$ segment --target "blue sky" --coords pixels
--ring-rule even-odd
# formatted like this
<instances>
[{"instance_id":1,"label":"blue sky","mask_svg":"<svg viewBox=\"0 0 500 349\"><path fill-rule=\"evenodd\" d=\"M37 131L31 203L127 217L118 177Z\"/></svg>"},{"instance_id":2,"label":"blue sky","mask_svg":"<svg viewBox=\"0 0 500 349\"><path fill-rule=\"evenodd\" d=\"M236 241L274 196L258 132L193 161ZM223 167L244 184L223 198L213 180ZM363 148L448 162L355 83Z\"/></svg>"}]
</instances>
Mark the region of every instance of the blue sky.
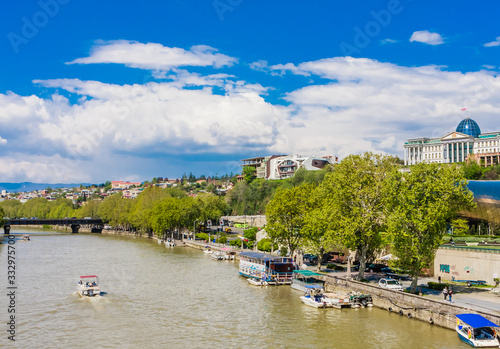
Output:
<instances>
[{"instance_id":1,"label":"blue sky","mask_svg":"<svg viewBox=\"0 0 500 349\"><path fill-rule=\"evenodd\" d=\"M134 1L110 1L43 0L2 3L0 47L0 182L102 182L109 179L145 180L157 176L175 178L186 172L209 175L237 172L241 158L280 153L345 156L366 151L382 152L401 156L405 139L422 136L439 137L453 130L464 116L475 118L483 132L500 130L498 119L500 108L499 79L500 27L497 17L500 5L491 2L394 0L388 1L285 1L229 0L191 1L183 0L138 2Z\"/></svg>"}]
</instances>

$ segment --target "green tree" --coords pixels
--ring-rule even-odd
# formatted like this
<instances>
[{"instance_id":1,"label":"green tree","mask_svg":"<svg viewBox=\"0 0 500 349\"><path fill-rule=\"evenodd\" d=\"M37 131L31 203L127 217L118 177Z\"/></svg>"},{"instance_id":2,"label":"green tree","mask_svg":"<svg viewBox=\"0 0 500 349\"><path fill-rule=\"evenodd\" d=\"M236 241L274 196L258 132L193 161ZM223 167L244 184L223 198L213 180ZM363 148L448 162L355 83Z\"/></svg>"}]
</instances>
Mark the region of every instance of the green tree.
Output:
<instances>
[{"instance_id":1,"label":"green tree","mask_svg":"<svg viewBox=\"0 0 500 349\"><path fill-rule=\"evenodd\" d=\"M244 166L242 172L242 174L246 183L251 183L256 177L255 172L255 168L250 166Z\"/></svg>"},{"instance_id":2,"label":"green tree","mask_svg":"<svg viewBox=\"0 0 500 349\"><path fill-rule=\"evenodd\" d=\"M467 220L462 218L456 218L451 221L451 225L453 230L453 234L460 235L465 235L469 232L470 228Z\"/></svg>"},{"instance_id":3,"label":"green tree","mask_svg":"<svg viewBox=\"0 0 500 349\"><path fill-rule=\"evenodd\" d=\"M464 174L466 179L472 180L476 180L480 179L483 173L483 168L485 167L482 167L478 164L475 162L470 162L472 163L465 164L463 167Z\"/></svg>"},{"instance_id":4,"label":"green tree","mask_svg":"<svg viewBox=\"0 0 500 349\"><path fill-rule=\"evenodd\" d=\"M1 206L0 209L0 227L1 229L4 225L5 223L4 216L5 218L5 213L3 209L2 208Z\"/></svg>"},{"instance_id":5,"label":"green tree","mask_svg":"<svg viewBox=\"0 0 500 349\"><path fill-rule=\"evenodd\" d=\"M266 210L267 220L266 230L270 238L274 241L286 246L292 256L301 243L304 235L303 229L305 216L312 202L311 195L315 186L308 184L303 184L300 186L287 189L281 189L277 191L274 197L269 203Z\"/></svg>"},{"instance_id":6,"label":"green tree","mask_svg":"<svg viewBox=\"0 0 500 349\"><path fill-rule=\"evenodd\" d=\"M351 155L338 164L333 172L328 173L319 188L323 196L322 211L330 225L327 231L329 241L337 241L349 249L357 252L357 257L360 263L358 279L363 279L366 262L383 244L382 232L386 230L386 206L387 198L390 194L386 188L391 173L396 171L396 158L372 153L365 153L361 155Z\"/></svg>"},{"instance_id":7,"label":"green tree","mask_svg":"<svg viewBox=\"0 0 500 349\"><path fill-rule=\"evenodd\" d=\"M421 163L411 167L411 172L406 173L394 172L391 181L391 198L388 202L389 213L388 220L388 231L390 235L394 254L399 258L398 266L408 270L413 278L411 286L411 293L416 291L419 276L422 269L428 267L434 259L436 251L441 243L448 222L462 209L467 209L473 207L473 194L468 190L462 169L455 166L444 166L440 164L429 164Z\"/></svg>"}]
</instances>

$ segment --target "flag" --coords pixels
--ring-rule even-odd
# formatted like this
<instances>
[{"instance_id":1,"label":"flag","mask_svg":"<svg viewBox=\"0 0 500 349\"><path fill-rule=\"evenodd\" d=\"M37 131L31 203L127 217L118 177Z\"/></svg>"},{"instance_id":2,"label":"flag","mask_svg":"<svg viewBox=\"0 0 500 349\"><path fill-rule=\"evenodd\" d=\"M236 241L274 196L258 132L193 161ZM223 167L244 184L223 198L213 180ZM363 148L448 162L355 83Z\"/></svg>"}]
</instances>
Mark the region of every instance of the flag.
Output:
<instances>
[{"instance_id":1,"label":"flag","mask_svg":"<svg viewBox=\"0 0 500 349\"><path fill-rule=\"evenodd\" d=\"M461 111L464 111L468 108L461 108Z\"/></svg>"}]
</instances>

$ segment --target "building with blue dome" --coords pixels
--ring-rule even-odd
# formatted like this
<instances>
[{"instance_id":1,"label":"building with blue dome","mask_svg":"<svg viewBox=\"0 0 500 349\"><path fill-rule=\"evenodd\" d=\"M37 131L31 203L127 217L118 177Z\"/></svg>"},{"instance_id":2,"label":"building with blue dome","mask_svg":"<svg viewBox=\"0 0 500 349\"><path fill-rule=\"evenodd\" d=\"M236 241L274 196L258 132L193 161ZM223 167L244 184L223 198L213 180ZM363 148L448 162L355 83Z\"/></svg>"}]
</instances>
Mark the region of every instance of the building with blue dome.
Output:
<instances>
[{"instance_id":1,"label":"building with blue dome","mask_svg":"<svg viewBox=\"0 0 500 349\"><path fill-rule=\"evenodd\" d=\"M408 139L404 146L404 155L405 165L413 165L421 162L434 163L455 163L473 159L484 166L488 166L500 163L500 131L486 133L482 133L477 123L472 119L468 117L459 123L455 131L447 134L439 138L420 138Z\"/></svg>"}]
</instances>

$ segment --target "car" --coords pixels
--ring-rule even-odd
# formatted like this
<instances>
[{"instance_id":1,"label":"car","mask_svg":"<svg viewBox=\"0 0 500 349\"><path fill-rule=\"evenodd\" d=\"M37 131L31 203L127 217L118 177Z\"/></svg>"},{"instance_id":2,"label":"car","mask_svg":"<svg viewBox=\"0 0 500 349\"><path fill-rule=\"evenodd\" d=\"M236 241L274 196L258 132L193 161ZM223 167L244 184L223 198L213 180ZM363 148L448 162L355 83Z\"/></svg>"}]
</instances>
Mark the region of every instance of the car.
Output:
<instances>
[{"instance_id":1,"label":"car","mask_svg":"<svg viewBox=\"0 0 500 349\"><path fill-rule=\"evenodd\" d=\"M380 264L373 263L369 264L366 264L365 269L366 272L381 272L383 268L386 268L387 266L383 264ZM359 269L359 264L354 267L354 270L358 271Z\"/></svg>"},{"instance_id":2,"label":"car","mask_svg":"<svg viewBox=\"0 0 500 349\"><path fill-rule=\"evenodd\" d=\"M384 278L379 280L379 285L380 287L392 290L399 291L403 291L403 286L396 280L389 278Z\"/></svg>"}]
</instances>

